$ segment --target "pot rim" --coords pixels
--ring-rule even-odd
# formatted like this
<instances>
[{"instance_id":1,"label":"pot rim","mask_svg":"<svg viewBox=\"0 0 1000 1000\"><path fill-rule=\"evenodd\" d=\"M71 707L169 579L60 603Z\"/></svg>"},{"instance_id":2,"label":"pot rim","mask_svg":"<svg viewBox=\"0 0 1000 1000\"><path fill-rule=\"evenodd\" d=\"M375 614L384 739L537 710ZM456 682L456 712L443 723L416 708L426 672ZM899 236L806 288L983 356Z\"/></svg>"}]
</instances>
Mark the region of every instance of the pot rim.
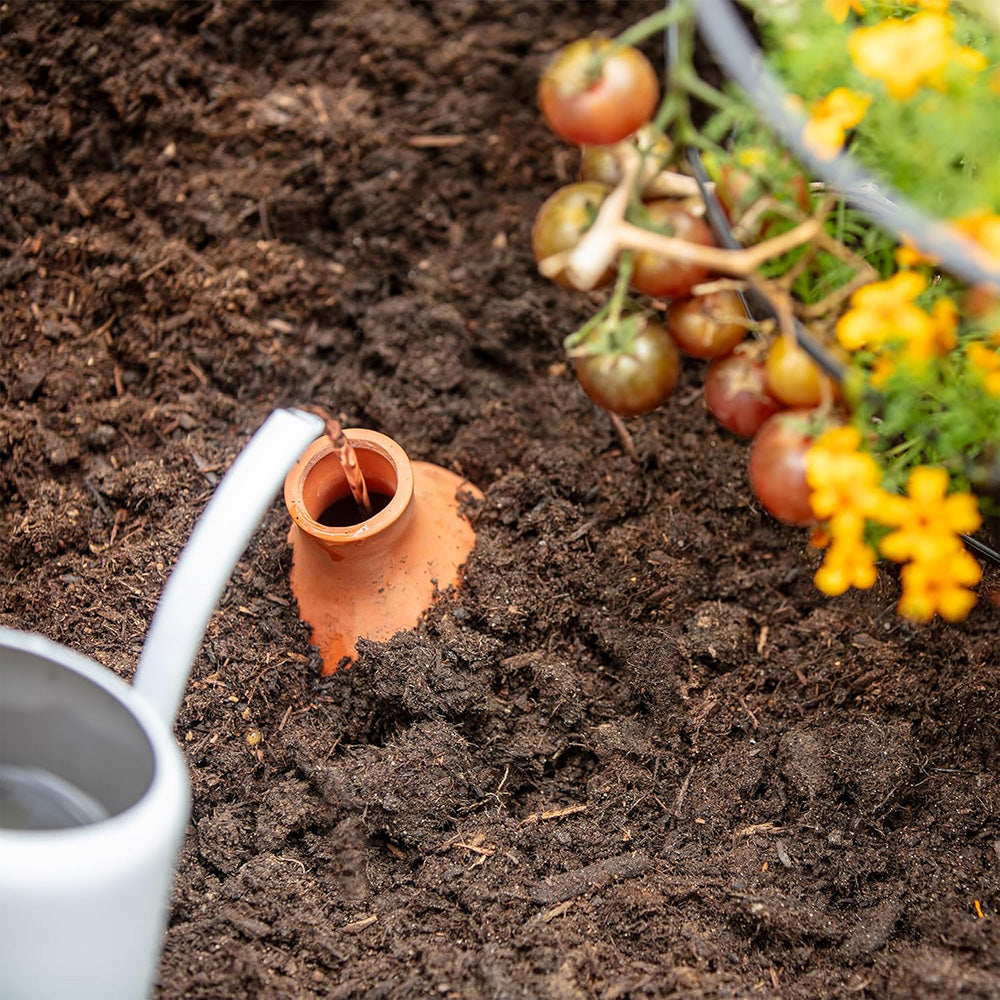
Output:
<instances>
[{"instance_id":1,"label":"pot rim","mask_svg":"<svg viewBox=\"0 0 1000 1000\"><path fill-rule=\"evenodd\" d=\"M357 524L342 526L326 526L314 519L307 509L303 495L306 481L318 464L334 453L333 445L327 437L321 437L310 445L286 476L284 487L285 505L294 523L311 537L330 545L344 545L378 536L386 531L399 520L411 503L414 487L412 465L403 448L387 435L365 428L345 428L344 434L358 454L359 465L363 465L365 453L377 455L391 466L396 478L396 487L391 500L383 509Z\"/></svg>"}]
</instances>

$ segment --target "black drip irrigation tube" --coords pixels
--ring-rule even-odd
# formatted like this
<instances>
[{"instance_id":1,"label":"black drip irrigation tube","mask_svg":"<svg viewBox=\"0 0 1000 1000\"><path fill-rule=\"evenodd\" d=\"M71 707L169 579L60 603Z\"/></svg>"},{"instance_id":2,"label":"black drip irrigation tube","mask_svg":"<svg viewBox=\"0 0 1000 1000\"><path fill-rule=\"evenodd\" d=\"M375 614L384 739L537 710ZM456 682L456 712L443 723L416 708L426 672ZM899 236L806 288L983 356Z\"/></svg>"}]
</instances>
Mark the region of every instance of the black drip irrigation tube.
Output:
<instances>
[{"instance_id":1,"label":"black drip irrigation tube","mask_svg":"<svg viewBox=\"0 0 1000 1000\"><path fill-rule=\"evenodd\" d=\"M972 245L952 234L946 227L926 215L897 192L882 187L844 152L827 161L815 157L801 139L805 119L790 111L786 93L764 62L763 54L733 8L731 0L694 0L700 34L727 75L741 87L770 125L813 176L821 178L878 225L932 257L953 275L970 283L990 284L1000 288L1000 271L986 267L975 258ZM728 249L744 249L733 233L727 217L712 187L698 150L689 146L683 151L704 201L709 224L719 244ZM810 334L797 318L794 327L797 344L827 375L842 384L847 368ZM762 296L751 290L739 293L750 316L777 318L772 305ZM1000 552L971 535L960 535L967 549L983 560L1000 566ZM679 29L675 22L666 29L665 59L668 79L671 64L677 61L679 50ZM670 7L676 0L667 0Z\"/></svg>"}]
</instances>

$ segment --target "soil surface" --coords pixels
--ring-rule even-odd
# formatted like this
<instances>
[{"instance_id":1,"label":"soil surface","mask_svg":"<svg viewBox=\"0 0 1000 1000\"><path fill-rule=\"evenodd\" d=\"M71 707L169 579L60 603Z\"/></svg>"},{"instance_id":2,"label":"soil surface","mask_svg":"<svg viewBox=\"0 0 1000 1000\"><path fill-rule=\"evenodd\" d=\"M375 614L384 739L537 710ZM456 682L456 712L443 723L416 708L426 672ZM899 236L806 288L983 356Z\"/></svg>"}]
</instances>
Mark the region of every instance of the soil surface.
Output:
<instances>
[{"instance_id":1,"label":"soil surface","mask_svg":"<svg viewBox=\"0 0 1000 1000\"><path fill-rule=\"evenodd\" d=\"M716 427L700 402L701 365L687 362L678 393L656 414L629 422L641 463L631 461L610 422L580 391L559 346L593 304L538 278L529 250L532 216L551 191L574 176L577 155L547 132L533 103L537 74L556 45L593 30L617 31L651 8L640 4L353 0L331 3L17 3L2 7L3 161L0 363L0 622L63 641L129 678L165 579L225 468L273 408L298 402L327 405L349 426L371 427L481 486L486 499L471 512L479 536L461 591L438 602L418 629L363 648L355 667L324 680L288 585L287 511L276 499L232 577L198 655L176 729L193 777L194 806L175 889L157 997L506 998L753 997L1000 998L1000 608L984 599L962 627L909 627L895 616L896 585L889 575L872 592L829 601L810 583L816 560L803 533L771 521L750 497L745 444Z\"/></svg>"}]
</instances>

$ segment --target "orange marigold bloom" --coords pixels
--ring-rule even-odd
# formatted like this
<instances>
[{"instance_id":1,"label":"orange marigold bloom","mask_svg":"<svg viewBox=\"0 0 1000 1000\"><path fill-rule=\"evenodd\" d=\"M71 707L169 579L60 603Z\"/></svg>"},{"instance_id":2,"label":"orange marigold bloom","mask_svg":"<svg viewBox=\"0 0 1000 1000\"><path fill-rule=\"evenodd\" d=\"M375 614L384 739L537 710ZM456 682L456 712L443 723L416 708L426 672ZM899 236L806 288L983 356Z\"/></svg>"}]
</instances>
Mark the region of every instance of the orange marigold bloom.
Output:
<instances>
[{"instance_id":1,"label":"orange marigold bloom","mask_svg":"<svg viewBox=\"0 0 1000 1000\"><path fill-rule=\"evenodd\" d=\"M863 118L872 99L870 95L856 92L846 87L838 87L814 104L803 134L804 143L818 156L826 160L836 155L843 147L847 130L857 125Z\"/></svg>"},{"instance_id":2,"label":"orange marigold bloom","mask_svg":"<svg viewBox=\"0 0 1000 1000\"><path fill-rule=\"evenodd\" d=\"M847 349L856 350L866 347L875 348L887 341L895 339L923 341L933 337L933 322L930 316L912 302L927 286L926 278L918 272L902 271L885 281L870 283L854 293L850 300L852 308L841 317L836 328L838 340Z\"/></svg>"},{"instance_id":3,"label":"orange marigold bloom","mask_svg":"<svg viewBox=\"0 0 1000 1000\"><path fill-rule=\"evenodd\" d=\"M958 621L965 618L975 603L977 597L968 588L977 584L981 578L982 570L978 562L962 547L929 560L918 560L905 565L901 571L902 595L899 605L899 613L909 619L921 622L930 620L936 612L948 621Z\"/></svg>"},{"instance_id":4,"label":"orange marigold bloom","mask_svg":"<svg viewBox=\"0 0 1000 1000\"><path fill-rule=\"evenodd\" d=\"M841 540L837 539L826 552L823 563L814 575L814 583L820 591L830 596L838 596L851 587L866 589L873 585L877 576L875 564L875 552L870 546L859 540Z\"/></svg>"},{"instance_id":5,"label":"orange marigold bloom","mask_svg":"<svg viewBox=\"0 0 1000 1000\"><path fill-rule=\"evenodd\" d=\"M982 375L985 387L988 393L995 396L1000 396L1000 346L992 348L981 342L973 342L968 345L967 350L969 361Z\"/></svg>"},{"instance_id":6,"label":"orange marigold bloom","mask_svg":"<svg viewBox=\"0 0 1000 1000\"><path fill-rule=\"evenodd\" d=\"M908 244L904 244L896 249L895 254L896 265L900 268L910 268L934 263L933 260L914 247Z\"/></svg>"},{"instance_id":7,"label":"orange marigold bloom","mask_svg":"<svg viewBox=\"0 0 1000 1000\"><path fill-rule=\"evenodd\" d=\"M860 432L854 427L836 427L825 430L809 448L805 457L806 479L811 489L810 502L814 514L821 520L831 520L830 533L836 538L847 532L861 532L865 515L879 505L882 494L879 484L882 472L871 454L858 451L861 440ZM846 518L853 514L860 522L860 526L848 528Z\"/></svg>"},{"instance_id":8,"label":"orange marigold bloom","mask_svg":"<svg viewBox=\"0 0 1000 1000\"><path fill-rule=\"evenodd\" d=\"M892 97L899 99L911 97L922 85L944 89L946 71L951 63L976 72L987 65L985 57L974 49L957 45L952 37L954 23L943 4L930 0L920 5L925 9L908 19L887 19L874 26L856 28L848 38L848 51L859 71L884 83Z\"/></svg>"},{"instance_id":9,"label":"orange marigold bloom","mask_svg":"<svg viewBox=\"0 0 1000 1000\"><path fill-rule=\"evenodd\" d=\"M851 57L860 72L881 81L895 99L909 98L925 83L937 84L942 80L952 48L951 32L953 24L948 16L936 11L924 11L906 20L888 19L874 26L856 28L848 38L848 49Z\"/></svg>"},{"instance_id":10,"label":"orange marigold bloom","mask_svg":"<svg viewBox=\"0 0 1000 1000\"><path fill-rule=\"evenodd\" d=\"M870 383L876 388L880 388L885 385L896 369L896 363L891 357L887 357L883 355L875 359L870 372Z\"/></svg>"},{"instance_id":11,"label":"orange marigold bloom","mask_svg":"<svg viewBox=\"0 0 1000 1000\"><path fill-rule=\"evenodd\" d=\"M925 331L925 336L911 338L904 348L904 356L914 361L925 361L936 355L945 354L957 344L958 313L954 303L949 297L943 297L934 303L930 315L932 323Z\"/></svg>"},{"instance_id":12,"label":"orange marigold bloom","mask_svg":"<svg viewBox=\"0 0 1000 1000\"><path fill-rule=\"evenodd\" d=\"M880 549L888 558L901 562L911 559L924 562L940 560L957 551L964 551L958 537L959 533L976 531L981 522L975 497L968 493L946 494L950 479L944 469L920 466L911 472L907 483L908 497L887 496L876 517L878 522L898 528L881 540Z\"/></svg>"},{"instance_id":13,"label":"orange marigold bloom","mask_svg":"<svg viewBox=\"0 0 1000 1000\"><path fill-rule=\"evenodd\" d=\"M989 267L1000 267L1000 214L987 211L978 211L953 220L954 227L961 233L977 244L981 248L984 261Z\"/></svg>"},{"instance_id":14,"label":"orange marigold bloom","mask_svg":"<svg viewBox=\"0 0 1000 1000\"><path fill-rule=\"evenodd\" d=\"M845 21L849 12L853 10L858 15L864 14L866 9L864 3L859 0L824 0L824 8L839 24Z\"/></svg>"}]
</instances>

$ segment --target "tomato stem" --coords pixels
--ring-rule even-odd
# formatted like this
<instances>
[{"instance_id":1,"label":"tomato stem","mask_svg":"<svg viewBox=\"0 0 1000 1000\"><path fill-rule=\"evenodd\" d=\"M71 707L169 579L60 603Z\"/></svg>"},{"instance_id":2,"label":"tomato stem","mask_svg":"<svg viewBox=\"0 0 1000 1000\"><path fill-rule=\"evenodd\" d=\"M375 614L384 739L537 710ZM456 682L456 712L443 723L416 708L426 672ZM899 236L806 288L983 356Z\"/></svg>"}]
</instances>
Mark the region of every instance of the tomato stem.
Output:
<instances>
[{"instance_id":1,"label":"tomato stem","mask_svg":"<svg viewBox=\"0 0 1000 1000\"><path fill-rule=\"evenodd\" d=\"M605 61L613 56L623 48L636 46L648 38L689 17L690 13L686 2L678 2L637 22L611 40L611 44L605 48L594 53L585 73L586 87L594 86L601 78Z\"/></svg>"},{"instance_id":2,"label":"tomato stem","mask_svg":"<svg viewBox=\"0 0 1000 1000\"><path fill-rule=\"evenodd\" d=\"M610 302L606 303L576 331L565 338L563 342L564 349L570 356L574 356L580 346L592 332L608 316Z\"/></svg>"},{"instance_id":3,"label":"tomato stem","mask_svg":"<svg viewBox=\"0 0 1000 1000\"><path fill-rule=\"evenodd\" d=\"M617 327L621 317L622 308L631 278L634 264L633 253L629 250L625 250L621 255L615 287L609 302L608 324L613 327Z\"/></svg>"},{"instance_id":4,"label":"tomato stem","mask_svg":"<svg viewBox=\"0 0 1000 1000\"><path fill-rule=\"evenodd\" d=\"M678 2L638 21L613 39L611 47L604 52L605 58L623 47L637 45L649 37L663 31L668 27L688 17L690 13L686 2Z\"/></svg>"},{"instance_id":5,"label":"tomato stem","mask_svg":"<svg viewBox=\"0 0 1000 1000\"><path fill-rule=\"evenodd\" d=\"M673 81L681 86L688 94L709 105L720 110L728 110L737 106L737 102L721 91L710 85L701 79L688 66L678 68L677 72L673 77Z\"/></svg>"}]
</instances>

